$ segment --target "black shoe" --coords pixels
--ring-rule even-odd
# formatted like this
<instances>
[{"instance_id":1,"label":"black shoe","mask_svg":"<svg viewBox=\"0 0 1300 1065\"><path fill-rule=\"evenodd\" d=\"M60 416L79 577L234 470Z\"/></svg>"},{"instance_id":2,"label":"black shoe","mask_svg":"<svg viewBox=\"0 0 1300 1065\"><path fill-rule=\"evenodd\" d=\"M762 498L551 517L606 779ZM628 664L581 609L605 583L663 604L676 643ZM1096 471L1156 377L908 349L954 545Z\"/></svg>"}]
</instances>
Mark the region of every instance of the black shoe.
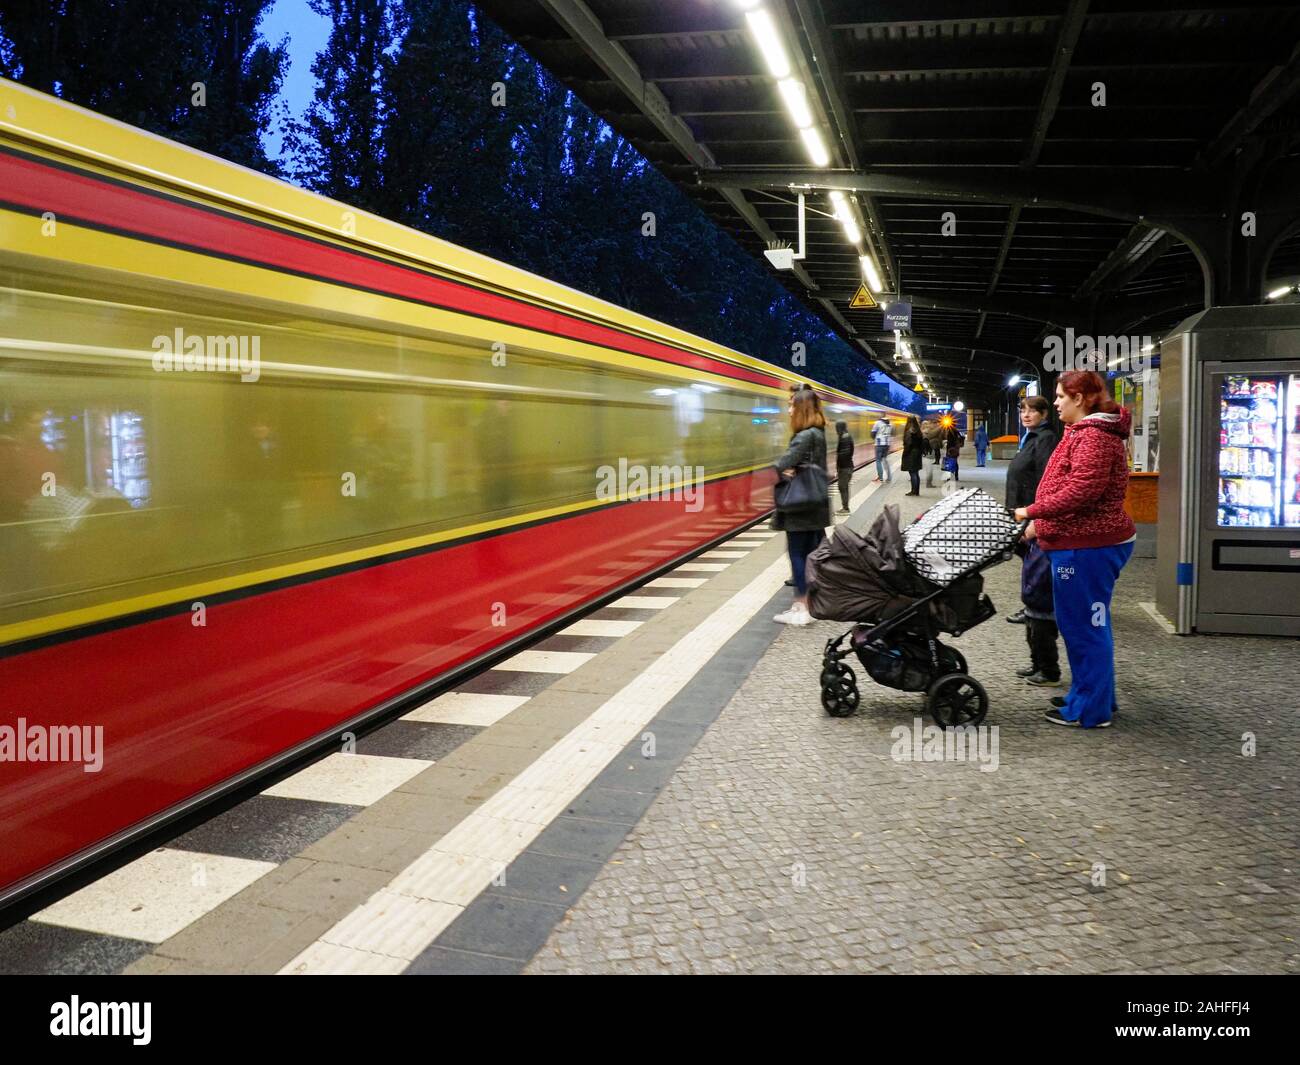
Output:
<instances>
[{"instance_id":1,"label":"black shoe","mask_svg":"<svg viewBox=\"0 0 1300 1065\"><path fill-rule=\"evenodd\" d=\"M788 579L784 582L785 586L793 587L795 583L793 579Z\"/></svg>"},{"instance_id":2,"label":"black shoe","mask_svg":"<svg viewBox=\"0 0 1300 1065\"><path fill-rule=\"evenodd\" d=\"M1052 709L1045 712L1045 719L1054 724L1069 727L1082 728L1080 720L1067 720L1060 714L1059 710ZM1098 724L1093 728L1104 728L1109 727L1111 721L1106 721Z\"/></svg>"},{"instance_id":3,"label":"black shoe","mask_svg":"<svg viewBox=\"0 0 1300 1065\"><path fill-rule=\"evenodd\" d=\"M1024 624L1027 620L1024 610L1022 609L1006 617L1006 621L1013 624Z\"/></svg>"},{"instance_id":4,"label":"black shoe","mask_svg":"<svg viewBox=\"0 0 1300 1065\"><path fill-rule=\"evenodd\" d=\"M1035 672L1024 678L1026 682L1038 686L1057 687L1061 686L1061 678L1058 676L1054 678L1049 677L1041 672Z\"/></svg>"},{"instance_id":5,"label":"black shoe","mask_svg":"<svg viewBox=\"0 0 1300 1065\"><path fill-rule=\"evenodd\" d=\"M1025 678L1032 676L1037 672L1037 668L1031 664L1030 666L1021 668L1015 671L1016 677Z\"/></svg>"},{"instance_id":6,"label":"black shoe","mask_svg":"<svg viewBox=\"0 0 1300 1065\"><path fill-rule=\"evenodd\" d=\"M837 511L837 513L842 515L846 515L851 513L850 509L846 508L842 508Z\"/></svg>"},{"instance_id":7,"label":"black shoe","mask_svg":"<svg viewBox=\"0 0 1300 1065\"><path fill-rule=\"evenodd\" d=\"M1050 703L1053 708L1062 708L1066 703L1068 697L1062 696L1055 696L1050 699ZM1118 705L1112 705L1112 718L1118 714L1119 710Z\"/></svg>"}]
</instances>

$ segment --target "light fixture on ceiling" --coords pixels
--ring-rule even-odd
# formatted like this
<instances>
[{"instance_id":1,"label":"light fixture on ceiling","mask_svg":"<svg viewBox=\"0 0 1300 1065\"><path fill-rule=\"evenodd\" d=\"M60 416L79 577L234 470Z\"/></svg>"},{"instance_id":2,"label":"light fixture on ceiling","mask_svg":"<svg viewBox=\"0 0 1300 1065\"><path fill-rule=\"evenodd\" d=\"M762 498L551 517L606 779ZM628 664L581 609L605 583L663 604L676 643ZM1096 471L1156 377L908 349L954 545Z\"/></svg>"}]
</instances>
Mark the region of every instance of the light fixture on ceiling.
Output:
<instances>
[{"instance_id":1,"label":"light fixture on ceiling","mask_svg":"<svg viewBox=\"0 0 1300 1065\"><path fill-rule=\"evenodd\" d=\"M770 14L765 9L749 10L745 16L747 22L771 75L779 80L790 76L791 70L789 59L782 41Z\"/></svg>"},{"instance_id":2,"label":"light fixture on ceiling","mask_svg":"<svg viewBox=\"0 0 1300 1065\"><path fill-rule=\"evenodd\" d=\"M861 267L869 289L874 293L879 293L881 290L881 284L879 274L873 259L870 255L864 255L860 257Z\"/></svg>"}]
</instances>

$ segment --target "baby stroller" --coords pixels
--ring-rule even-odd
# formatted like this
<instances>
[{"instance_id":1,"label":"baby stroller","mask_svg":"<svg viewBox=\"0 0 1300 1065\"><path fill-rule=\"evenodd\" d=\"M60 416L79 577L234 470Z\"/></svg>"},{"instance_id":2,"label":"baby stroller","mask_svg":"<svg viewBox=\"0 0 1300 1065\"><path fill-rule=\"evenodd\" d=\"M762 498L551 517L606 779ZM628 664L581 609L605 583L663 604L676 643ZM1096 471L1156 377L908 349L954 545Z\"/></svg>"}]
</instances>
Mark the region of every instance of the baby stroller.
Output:
<instances>
[{"instance_id":1,"label":"baby stroller","mask_svg":"<svg viewBox=\"0 0 1300 1065\"><path fill-rule=\"evenodd\" d=\"M988 697L984 687L970 675L963 654L938 639L941 632L955 637L996 615L996 608L983 590L982 571L1010 559L1024 530L994 498L976 487L951 493L900 532L897 506L887 505L865 536L841 526L808 557L809 611L816 618L857 622L851 630L827 642L821 672L821 702L829 715L846 718L856 710L861 700L854 671L844 660L854 653L874 681L899 690L925 692L927 710L939 726L979 725L987 713Z\"/></svg>"}]
</instances>

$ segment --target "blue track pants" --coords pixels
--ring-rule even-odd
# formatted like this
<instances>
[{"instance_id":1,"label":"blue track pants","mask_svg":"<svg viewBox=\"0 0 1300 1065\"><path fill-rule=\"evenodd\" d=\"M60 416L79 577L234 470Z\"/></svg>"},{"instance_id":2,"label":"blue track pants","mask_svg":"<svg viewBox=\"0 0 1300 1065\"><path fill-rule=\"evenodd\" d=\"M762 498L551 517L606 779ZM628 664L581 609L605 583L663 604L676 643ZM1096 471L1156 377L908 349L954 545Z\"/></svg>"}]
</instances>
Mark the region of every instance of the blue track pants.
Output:
<instances>
[{"instance_id":1,"label":"blue track pants","mask_svg":"<svg viewBox=\"0 0 1300 1065\"><path fill-rule=\"evenodd\" d=\"M1112 595L1117 578L1133 552L1134 544L1050 551L1056 621L1065 644L1072 676L1071 687L1061 714L1068 720L1081 720L1083 727L1090 728L1109 720L1115 700L1114 645L1110 613Z\"/></svg>"}]
</instances>

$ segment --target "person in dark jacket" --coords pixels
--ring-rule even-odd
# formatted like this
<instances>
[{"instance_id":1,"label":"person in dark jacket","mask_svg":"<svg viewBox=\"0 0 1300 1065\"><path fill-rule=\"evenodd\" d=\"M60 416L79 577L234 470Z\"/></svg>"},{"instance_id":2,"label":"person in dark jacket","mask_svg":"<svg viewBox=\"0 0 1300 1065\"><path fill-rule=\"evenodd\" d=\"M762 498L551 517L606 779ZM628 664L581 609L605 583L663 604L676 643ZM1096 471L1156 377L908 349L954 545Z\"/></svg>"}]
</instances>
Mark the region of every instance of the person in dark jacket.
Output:
<instances>
[{"instance_id":1,"label":"person in dark jacket","mask_svg":"<svg viewBox=\"0 0 1300 1065\"><path fill-rule=\"evenodd\" d=\"M849 514L850 485L854 467L855 444L845 421L837 421L836 428L838 433L836 463L838 484L842 505L839 514Z\"/></svg>"},{"instance_id":2,"label":"person in dark jacket","mask_svg":"<svg viewBox=\"0 0 1300 1065\"><path fill-rule=\"evenodd\" d=\"M959 460L961 450L965 443L963 435L958 431L954 425L948 425L945 430L942 438L945 461L944 468L950 471L955 482L959 481Z\"/></svg>"},{"instance_id":3,"label":"person in dark jacket","mask_svg":"<svg viewBox=\"0 0 1300 1065\"><path fill-rule=\"evenodd\" d=\"M975 430L974 439L974 446L976 450L977 467L986 467L986 458L989 446L989 437L985 426L982 422Z\"/></svg>"},{"instance_id":4,"label":"person in dark jacket","mask_svg":"<svg viewBox=\"0 0 1300 1065\"><path fill-rule=\"evenodd\" d=\"M908 473L911 483L911 489L906 495L919 496L920 480L920 473L924 460L927 444L920 422L915 415L910 415L906 423L902 438L902 451L900 469Z\"/></svg>"},{"instance_id":5,"label":"person in dark jacket","mask_svg":"<svg viewBox=\"0 0 1300 1065\"><path fill-rule=\"evenodd\" d=\"M1022 400L1020 404L1020 422L1027 432L1021 447L1009 464L1006 479L1006 507L1012 511L1033 503L1040 480L1059 438L1048 421L1050 407L1045 397L1033 396ZM1027 616L1023 609L1005 618L1009 623L1026 624Z\"/></svg>"},{"instance_id":6,"label":"person in dark jacket","mask_svg":"<svg viewBox=\"0 0 1300 1065\"><path fill-rule=\"evenodd\" d=\"M807 608L806 560L824 537L825 528L832 524L830 497L827 489L824 502L810 508L791 512L777 508L772 527L786 532L795 591L795 598L789 610L775 616L774 620L780 623L801 626L810 624L812 620ZM792 435L789 447L773 464L779 477L794 477L799 466L808 465L826 475L827 447L825 432L826 423L817 394L810 389L801 389L793 395L790 405Z\"/></svg>"}]
</instances>

